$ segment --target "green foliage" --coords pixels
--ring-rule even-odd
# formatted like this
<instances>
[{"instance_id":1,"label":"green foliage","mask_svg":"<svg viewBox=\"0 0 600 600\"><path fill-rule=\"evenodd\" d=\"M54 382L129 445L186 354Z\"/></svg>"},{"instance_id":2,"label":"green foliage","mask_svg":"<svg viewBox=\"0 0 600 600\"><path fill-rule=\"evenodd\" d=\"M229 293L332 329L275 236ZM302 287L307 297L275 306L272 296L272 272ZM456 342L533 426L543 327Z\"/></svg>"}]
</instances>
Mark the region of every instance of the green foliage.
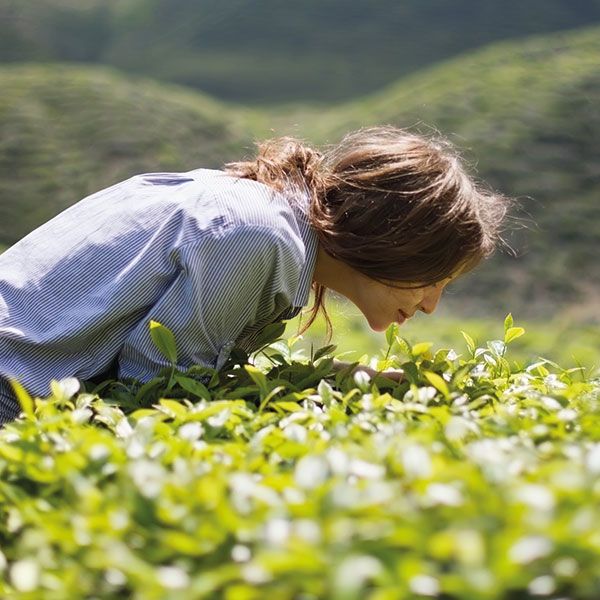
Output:
<instances>
[{"instance_id":1,"label":"green foliage","mask_svg":"<svg viewBox=\"0 0 600 600\"><path fill-rule=\"evenodd\" d=\"M161 324L155 321L150 321L149 328L150 326L150 335L153 342L168 360L173 364L177 364L177 352L175 338L172 332Z\"/></svg>"},{"instance_id":2,"label":"green foliage","mask_svg":"<svg viewBox=\"0 0 600 600\"><path fill-rule=\"evenodd\" d=\"M403 368L407 377L401 382L333 369L332 348L318 349L306 360L292 342L277 341L253 356L253 365L232 358L220 373L200 366L146 383L106 381L101 396L76 380L54 381L50 398L33 400L31 412L0 431L0 596L34 598L278 598L389 599L433 597L456 599L571 598L575 600L596 600L600 591L600 383L577 369L565 369L546 359L522 367L509 360L509 348L521 331L508 316L504 324L504 338L479 345L467 334L467 350L435 349L430 343L410 343L395 325L386 332L387 347L376 360L378 369ZM163 327L154 325L167 354L175 352Z\"/></svg>"}]
</instances>

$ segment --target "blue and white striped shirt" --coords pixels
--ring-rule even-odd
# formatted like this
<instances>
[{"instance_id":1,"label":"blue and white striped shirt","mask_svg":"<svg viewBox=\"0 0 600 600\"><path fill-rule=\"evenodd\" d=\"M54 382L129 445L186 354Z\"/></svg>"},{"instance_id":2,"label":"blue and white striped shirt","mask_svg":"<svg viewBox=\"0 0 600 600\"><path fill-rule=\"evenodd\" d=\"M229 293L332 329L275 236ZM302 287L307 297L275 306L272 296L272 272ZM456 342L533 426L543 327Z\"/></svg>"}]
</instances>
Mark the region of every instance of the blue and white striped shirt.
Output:
<instances>
[{"instance_id":1,"label":"blue and white striped shirt","mask_svg":"<svg viewBox=\"0 0 600 600\"><path fill-rule=\"evenodd\" d=\"M195 364L221 369L235 345L251 351L253 338L265 325L295 316L308 301L317 252L317 237L306 219L308 197L298 192L289 198L261 184L213 170L199 169L183 173L154 173L138 175L85 198L26 236L0 256L0 375L18 379L31 394L48 396L50 380L72 376L84 380L105 372L117 360L119 377L147 381L168 363L150 339L149 320L158 321L174 333L178 352L178 368L185 370ZM0 423L4 412L15 418L19 411L6 380L0 387Z\"/></svg>"}]
</instances>

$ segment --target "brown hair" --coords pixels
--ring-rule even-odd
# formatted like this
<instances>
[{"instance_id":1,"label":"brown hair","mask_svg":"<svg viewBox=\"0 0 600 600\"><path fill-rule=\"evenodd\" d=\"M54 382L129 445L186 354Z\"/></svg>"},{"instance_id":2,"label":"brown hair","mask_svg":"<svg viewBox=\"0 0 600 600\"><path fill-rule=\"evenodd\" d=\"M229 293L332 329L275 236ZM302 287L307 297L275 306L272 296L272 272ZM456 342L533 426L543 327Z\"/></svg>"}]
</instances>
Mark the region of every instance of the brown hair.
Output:
<instances>
[{"instance_id":1,"label":"brown hair","mask_svg":"<svg viewBox=\"0 0 600 600\"><path fill-rule=\"evenodd\" d=\"M507 211L509 199L485 188L468 175L455 148L446 140L437 135L427 136L389 126L362 129L345 136L340 143L322 153L296 139L287 137L269 140L258 145L258 156L252 161L226 164L227 172L240 177L256 180L282 192L301 188L310 194L309 222L316 232L321 246L326 253L376 281L402 287L425 286L446 279L459 271L466 272L492 253L500 237L500 225ZM314 282L315 301L302 333L313 323L320 310L324 312L330 334L331 324L325 308L325 287Z\"/></svg>"}]
</instances>

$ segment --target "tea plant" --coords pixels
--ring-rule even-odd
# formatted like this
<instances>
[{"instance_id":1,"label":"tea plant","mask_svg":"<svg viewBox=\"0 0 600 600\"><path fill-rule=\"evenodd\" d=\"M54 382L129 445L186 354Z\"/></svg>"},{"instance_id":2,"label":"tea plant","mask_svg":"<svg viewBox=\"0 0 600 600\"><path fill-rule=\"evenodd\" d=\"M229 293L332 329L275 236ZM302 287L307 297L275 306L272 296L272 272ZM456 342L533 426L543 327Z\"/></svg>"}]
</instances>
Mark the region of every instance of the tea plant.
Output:
<instances>
[{"instance_id":1,"label":"tea plant","mask_svg":"<svg viewBox=\"0 0 600 600\"><path fill-rule=\"evenodd\" d=\"M177 372L175 339L162 325L152 324L152 338L172 364L144 386L132 381L108 381L95 388L73 379L54 381L50 398L33 400L19 387L22 418L0 430L0 595L13 598L258 599L353 599L386 600L410 598L478 599L561 598L598 600L600 591L600 382L578 369L565 369L545 359L524 367L510 363L507 347L523 332L508 315L503 338L478 346L465 332L466 352L433 348L427 343L409 344L394 325L386 332L387 348L371 361L378 370L402 368L406 378L400 382L347 369L334 371L334 346L316 350L309 359L294 350L294 340L273 342L250 358L236 351L221 373L196 366L185 373Z\"/></svg>"}]
</instances>

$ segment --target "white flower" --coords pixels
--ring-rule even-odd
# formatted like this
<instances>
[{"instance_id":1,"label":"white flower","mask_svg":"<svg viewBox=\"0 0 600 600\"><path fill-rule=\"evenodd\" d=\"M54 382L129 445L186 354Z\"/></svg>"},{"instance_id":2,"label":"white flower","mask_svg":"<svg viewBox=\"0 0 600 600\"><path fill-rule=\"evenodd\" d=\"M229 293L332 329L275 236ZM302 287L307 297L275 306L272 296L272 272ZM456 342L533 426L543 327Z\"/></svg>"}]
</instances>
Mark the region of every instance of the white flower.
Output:
<instances>
[{"instance_id":1,"label":"white flower","mask_svg":"<svg viewBox=\"0 0 600 600\"><path fill-rule=\"evenodd\" d=\"M38 586L40 578L40 568L37 562L31 559L24 559L14 563L11 568L10 575L11 584L20 592L30 592L35 590Z\"/></svg>"},{"instance_id":2,"label":"white flower","mask_svg":"<svg viewBox=\"0 0 600 600\"><path fill-rule=\"evenodd\" d=\"M517 489L515 494L517 499L525 504L529 505L532 509L542 511L552 511L555 505L555 499L553 493L547 488L541 485L529 484L528 485L524 485Z\"/></svg>"},{"instance_id":3,"label":"white flower","mask_svg":"<svg viewBox=\"0 0 600 600\"><path fill-rule=\"evenodd\" d=\"M463 497L460 491L448 484L432 483L426 488L426 499L433 505L437 504L451 506L459 506L463 504Z\"/></svg>"},{"instance_id":4,"label":"white flower","mask_svg":"<svg viewBox=\"0 0 600 600\"><path fill-rule=\"evenodd\" d=\"M158 578L160 582L165 588L174 589L183 589L189 586L190 579L187 573L179 567L175 566L163 566L158 568Z\"/></svg>"},{"instance_id":5,"label":"white flower","mask_svg":"<svg viewBox=\"0 0 600 600\"><path fill-rule=\"evenodd\" d=\"M411 591L416 594L427 596L437 596L440 591L439 581L433 577L426 575L418 575L410 578L409 584Z\"/></svg>"},{"instance_id":6,"label":"white flower","mask_svg":"<svg viewBox=\"0 0 600 600\"><path fill-rule=\"evenodd\" d=\"M298 462L295 469L294 478L298 486L305 489L312 489L317 487L323 483L327 478L329 470L327 462L323 457L307 455L301 458Z\"/></svg>"},{"instance_id":7,"label":"white flower","mask_svg":"<svg viewBox=\"0 0 600 600\"><path fill-rule=\"evenodd\" d=\"M414 478L426 478L431 476L432 470L432 465L430 456L426 448L418 444L412 444L403 449L402 456L402 461L404 469L407 475Z\"/></svg>"},{"instance_id":8,"label":"white flower","mask_svg":"<svg viewBox=\"0 0 600 600\"><path fill-rule=\"evenodd\" d=\"M509 558L514 562L520 564L526 564L532 562L537 559L544 557L551 553L553 549L553 544L548 538L541 536L528 536L520 539L509 549Z\"/></svg>"}]
</instances>

